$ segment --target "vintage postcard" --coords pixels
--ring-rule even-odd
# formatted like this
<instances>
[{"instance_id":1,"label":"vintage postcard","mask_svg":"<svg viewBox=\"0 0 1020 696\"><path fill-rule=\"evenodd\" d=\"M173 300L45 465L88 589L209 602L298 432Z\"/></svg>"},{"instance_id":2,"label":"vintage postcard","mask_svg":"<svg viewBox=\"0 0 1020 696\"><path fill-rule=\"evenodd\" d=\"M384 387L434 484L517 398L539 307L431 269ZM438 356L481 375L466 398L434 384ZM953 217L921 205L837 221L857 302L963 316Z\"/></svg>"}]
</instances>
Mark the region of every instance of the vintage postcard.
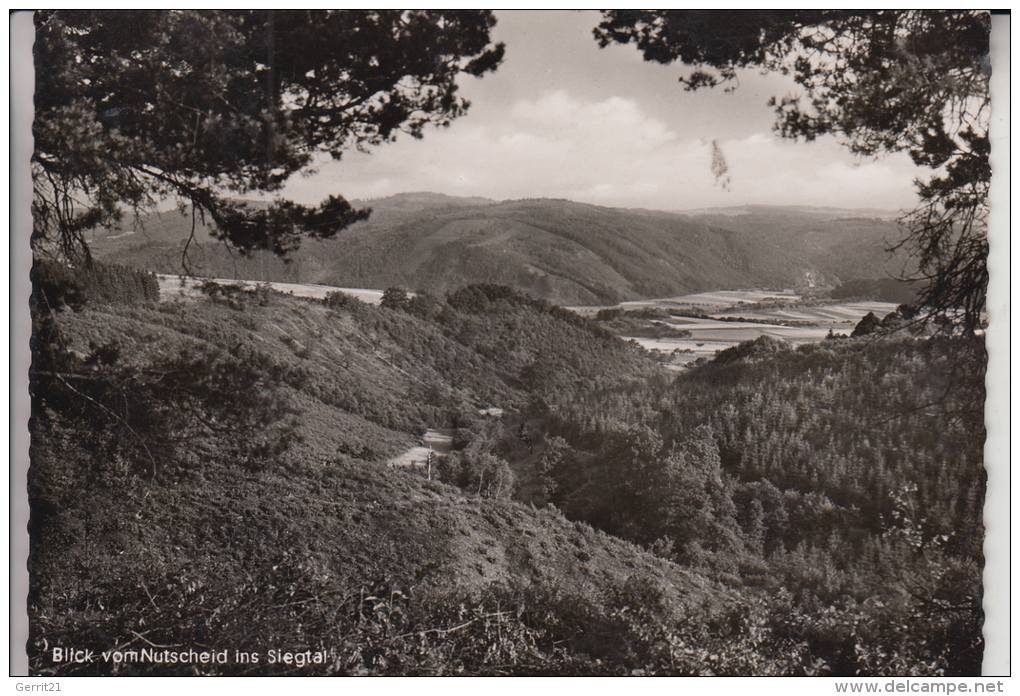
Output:
<instances>
[{"instance_id":1,"label":"vintage postcard","mask_svg":"<svg viewBox=\"0 0 1020 696\"><path fill-rule=\"evenodd\" d=\"M55 679L70 676L303 675L818 676L908 688L902 678L961 677L982 690L1009 673L1008 390L1008 153L1008 63L997 60L1003 17L976 10L603 11L375 10L44 10L10 17L26 41L15 63L12 169L13 488L12 673Z\"/></svg>"}]
</instances>

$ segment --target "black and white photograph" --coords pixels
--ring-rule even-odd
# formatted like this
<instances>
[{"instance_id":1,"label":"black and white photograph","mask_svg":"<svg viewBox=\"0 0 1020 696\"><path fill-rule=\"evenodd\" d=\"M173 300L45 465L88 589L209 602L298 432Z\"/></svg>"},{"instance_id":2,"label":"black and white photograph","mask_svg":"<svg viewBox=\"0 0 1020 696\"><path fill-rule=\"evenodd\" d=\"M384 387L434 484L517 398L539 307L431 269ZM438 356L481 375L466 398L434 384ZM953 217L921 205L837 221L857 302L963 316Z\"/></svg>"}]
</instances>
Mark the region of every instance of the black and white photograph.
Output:
<instances>
[{"instance_id":1,"label":"black and white photograph","mask_svg":"<svg viewBox=\"0 0 1020 696\"><path fill-rule=\"evenodd\" d=\"M47 10L11 14L29 47L26 132L24 225L13 225L12 245L23 243L24 321L25 462L12 453L12 495L25 496L25 539L24 639L11 641L32 676L763 676L873 677L899 691L899 678L1009 676L1009 661L987 631L1009 603L1008 532L985 513L990 498L1009 501L1008 410L986 405L1009 388L1008 299L990 300L989 286L1008 287L1009 257L989 230L1010 221L989 200L1009 168L996 139L1010 128L993 96L993 30L1004 17L984 10L195 10Z\"/></svg>"}]
</instances>

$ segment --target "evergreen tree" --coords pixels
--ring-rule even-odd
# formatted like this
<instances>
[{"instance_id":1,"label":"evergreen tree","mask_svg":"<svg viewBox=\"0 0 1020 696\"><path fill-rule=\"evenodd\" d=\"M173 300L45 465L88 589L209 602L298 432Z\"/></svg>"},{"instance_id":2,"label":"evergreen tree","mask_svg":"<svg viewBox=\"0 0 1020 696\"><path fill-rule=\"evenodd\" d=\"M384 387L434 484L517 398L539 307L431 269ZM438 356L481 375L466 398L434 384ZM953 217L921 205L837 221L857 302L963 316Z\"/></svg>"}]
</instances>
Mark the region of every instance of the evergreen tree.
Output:
<instances>
[{"instance_id":1,"label":"evergreen tree","mask_svg":"<svg viewBox=\"0 0 1020 696\"><path fill-rule=\"evenodd\" d=\"M987 198L990 179L989 13L982 10L905 10L853 11L838 10L736 11L698 10L609 10L594 33L601 45L634 43L647 60L667 64L679 62L693 67L679 79L688 90L721 85L734 88L741 68L762 68L791 75L804 93L771 100L777 114L777 130L784 136L811 140L826 133L838 136L854 152L866 156L905 150L916 164L930 168L932 175L916 184L921 203L905 220L908 233L903 242L917 257L920 279L927 281L920 300L935 317L954 318L961 309L966 328L980 326L988 279Z\"/></svg>"},{"instance_id":2,"label":"evergreen tree","mask_svg":"<svg viewBox=\"0 0 1020 696\"><path fill-rule=\"evenodd\" d=\"M464 113L469 103L457 94L457 75L481 75L497 67L504 47L490 44L489 32L495 21L489 11L376 10L372 11L49 10L36 13L36 76L33 171L33 245L55 244L69 260L89 261L84 231L116 221L125 208L141 209L162 198L175 198L212 219L217 237L243 253L265 248L283 256L298 246L301 234L327 238L368 215L335 194L314 208L279 199L266 206L245 205L228 196L276 193L292 175L315 166L317 154L339 159L344 152L392 141L400 131L419 138L427 125L444 125Z\"/></svg>"}]
</instances>

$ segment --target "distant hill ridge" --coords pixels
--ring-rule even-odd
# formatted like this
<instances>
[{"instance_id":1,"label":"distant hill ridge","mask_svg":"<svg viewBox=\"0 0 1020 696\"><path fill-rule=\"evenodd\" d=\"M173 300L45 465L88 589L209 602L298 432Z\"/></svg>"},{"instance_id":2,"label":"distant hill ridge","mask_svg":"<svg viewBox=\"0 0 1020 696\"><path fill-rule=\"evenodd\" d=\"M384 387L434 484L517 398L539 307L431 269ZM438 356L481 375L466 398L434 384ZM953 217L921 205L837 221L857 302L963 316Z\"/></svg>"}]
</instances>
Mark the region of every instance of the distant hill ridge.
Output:
<instances>
[{"instance_id":1,"label":"distant hill ridge","mask_svg":"<svg viewBox=\"0 0 1020 696\"><path fill-rule=\"evenodd\" d=\"M678 214L691 216L716 215L724 215L733 216L742 215L788 213L793 212L819 216L827 218L860 218L895 219L902 215L902 211L897 211L878 208L846 208L815 206L775 206L758 204L740 206L693 209L671 211Z\"/></svg>"},{"instance_id":2,"label":"distant hill ridge","mask_svg":"<svg viewBox=\"0 0 1020 696\"><path fill-rule=\"evenodd\" d=\"M354 202L373 209L372 217L329 241L305 240L288 264L266 253L244 258L208 238L209 227L197 219L196 236L200 243L189 248L189 269L196 275L372 288L401 287L443 294L473 283L495 283L514 287L557 304L601 304L714 290L752 288L800 288L816 285L833 286L855 279L899 275L905 262L886 253L885 248L900 237L896 223L883 211L752 206L682 213L609 208L564 200L532 199L501 201L419 192ZM164 273L181 271L183 244L191 230L191 216L173 212L157 214L96 235L92 248L100 259Z\"/></svg>"}]
</instances>

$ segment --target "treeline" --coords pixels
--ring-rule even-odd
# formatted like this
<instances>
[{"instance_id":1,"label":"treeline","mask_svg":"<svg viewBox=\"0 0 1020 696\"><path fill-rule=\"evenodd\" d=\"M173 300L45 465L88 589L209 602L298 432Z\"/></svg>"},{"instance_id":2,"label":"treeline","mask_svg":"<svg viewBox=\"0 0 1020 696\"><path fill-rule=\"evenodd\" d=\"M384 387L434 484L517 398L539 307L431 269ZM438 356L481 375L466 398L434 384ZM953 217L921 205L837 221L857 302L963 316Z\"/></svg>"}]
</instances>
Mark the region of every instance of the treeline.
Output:
<instances>
[{"instance_id":1,"label":"treeline","mask_svg":"<svg viewBox=\"0 0 1020 696\"><path fill-rule=\"evenodd\" d=\"M620 308L611 308L599 310L595 316L595 320L617 335L631 337L662 338L690 338L693 334L688 330L678 328L667 320L672 315L664 309L652 307L648 307L630 311Z\"/></svg>"},{"instance_id":2,"label":"treeline","mask_svg":"<svg viewBox=\"0 0 1020 696\"><path fill-rule=\"evenodd\" d=\"M41 311L48 311L65 306L79 309L87 305L122 303L155 302L159 300L159 286L155 274L115 264L95 263L80 269L73 269L51 259L40 258L35 260L30 274L33 284L32 304Z\"/></svg>"}]
</instances>

